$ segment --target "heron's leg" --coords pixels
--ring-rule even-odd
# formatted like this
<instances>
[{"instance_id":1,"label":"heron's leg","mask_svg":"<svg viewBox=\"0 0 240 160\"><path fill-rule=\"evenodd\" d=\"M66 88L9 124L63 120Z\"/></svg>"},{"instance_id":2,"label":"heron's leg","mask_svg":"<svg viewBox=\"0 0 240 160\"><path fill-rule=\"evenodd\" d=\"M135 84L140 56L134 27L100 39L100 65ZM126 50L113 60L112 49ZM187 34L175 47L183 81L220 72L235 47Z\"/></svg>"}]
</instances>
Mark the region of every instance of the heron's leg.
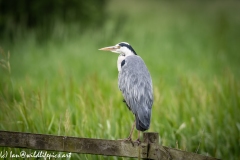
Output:
<instances>
[{"instance_id":1,"label":"heron's leg","mask_svg":"<svg viewBox=\"0 0 240 160\"><path fill-rule=\"evenodd\" d=\"M130 141L132 140L132 135L134 128L136 124L136 121L135 121L132 126L129 136L128 136L127 140L131 140Z\"/></svg>"},{"instance_id":2,"label":"heron's leg","mask_svg":"<svg viewBox=\"0 0 240 160\"><path fill-rule=\"evenodd\" d=\"M140 133L142 132L138 131L138 138L135 142L139 145L141 143L140 138Z\"/></svg>"},{"instance_id":3,"label":"heron's leg","mask_svg":"<svg viewBox=\"0 0 240 160\"><path fill-rule=\"evenodd\" d=\"M130 141L134 147L134 142L132 140L132 135L134 128L136 124L136 120L133 124L129 135L128 138L124 139L119 139L125 141Z\"/></svg>"}]
</instances>

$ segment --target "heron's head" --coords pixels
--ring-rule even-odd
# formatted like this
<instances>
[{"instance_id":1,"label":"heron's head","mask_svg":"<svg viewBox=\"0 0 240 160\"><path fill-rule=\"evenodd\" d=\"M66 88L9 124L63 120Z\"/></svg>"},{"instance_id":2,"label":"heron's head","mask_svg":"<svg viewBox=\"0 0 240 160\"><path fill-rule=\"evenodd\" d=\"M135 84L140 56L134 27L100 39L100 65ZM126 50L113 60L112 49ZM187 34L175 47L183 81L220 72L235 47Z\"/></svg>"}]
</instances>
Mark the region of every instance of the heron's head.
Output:
<instances>
[{"instance_id":1,"label":"heron's head","mask_svg":"<svg viewBox=\"0 0 240 160\"><path fill-rule=\"evenodd\" d=\"M98 50L109 51L120 54L124 56L134 55L138 55L136 53L129 43L125 42L121 42L119 43L114 46L106 47L100 49Z\"/></svg>"}]
</instances>

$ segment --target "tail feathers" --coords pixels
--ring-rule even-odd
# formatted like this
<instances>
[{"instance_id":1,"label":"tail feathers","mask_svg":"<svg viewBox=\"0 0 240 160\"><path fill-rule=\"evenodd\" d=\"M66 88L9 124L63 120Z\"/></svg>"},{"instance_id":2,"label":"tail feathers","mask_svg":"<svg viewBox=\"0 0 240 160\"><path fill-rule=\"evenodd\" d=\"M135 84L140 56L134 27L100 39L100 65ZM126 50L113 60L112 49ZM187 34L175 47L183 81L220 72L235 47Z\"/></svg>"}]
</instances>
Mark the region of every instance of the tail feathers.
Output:
<instances>
[{"instance_id":1,"label":"tail feathers","mask_svg":"<svg viewBox=\"0 0 240 160\"><path fill-rule=\"evenodd\" d=\"M139 117L137 115L135 116L136 120L136 126L137 130L142 131L148 130L150 126L150 121L144 124L144 123L140 121Z\"/></svg>"}]
</instances>

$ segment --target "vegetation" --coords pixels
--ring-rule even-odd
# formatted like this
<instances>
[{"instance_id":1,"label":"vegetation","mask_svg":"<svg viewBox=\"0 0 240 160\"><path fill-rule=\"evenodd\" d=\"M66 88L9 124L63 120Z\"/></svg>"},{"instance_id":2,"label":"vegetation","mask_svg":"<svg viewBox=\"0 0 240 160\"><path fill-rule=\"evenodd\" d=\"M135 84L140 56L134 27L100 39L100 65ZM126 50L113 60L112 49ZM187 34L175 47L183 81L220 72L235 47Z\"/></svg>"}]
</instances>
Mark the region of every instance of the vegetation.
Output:
<instances>
[{"instance_id":1,"label":"vegetation","mask_svg":"<svg viewBox=\"0 0 240 160\"><path fill-rule=\"evenodd\" d=\"M41 44L36 40L37 33L33 30L22 36L16 35L13 42L2 39L0 41L1 48L0 91L0 130L5 130L48 134L109 139L120 139L128 136L134 118L122 101L122 96L117 86L117 70L116 65L117 55L112 53L98 51L99 48L115 44L122 41L126 41L130 43L138 54L143 58L151 73L154 85L154 102L150 132L159 132L162 145L229 160L239 159L240 137L240 74L239 66L240 52L240 16L240 2L231 2L209 1L201 2L190 2L128 1L109 1L107 8L108 17L102 27L95 27L83 30L73 25L56 25L53 34ZM104 156L83 155L73 154L74 158L85 159L106 159ZM19 153L19 149L2 148L1 151L14 151ZM137 131L133 136L137 138ZM108 159L117 159L115 156Z\"/></svg>"},{"instance_id":2,"label":"vegetation","mask_svg":"<svg viewBox=\"0 0 240 160\"><path fill-rule=\"evenodd\" d=\"M105 8L106 0L87 0L89 1L81 0L53 0L49 1L45 0L37 1L28 0L16 1L8 1L0 0L0 36L11 40L15 38L16 30L18 30L19 34L23 34L22 32L26 31L26 28L28 33L33 28L38 35L38 39L44 39L43 35L49 35L53 30L55 25L59 25L59 23L64 23L69 24L74 23L86 27L92 24L101 24L101 19L105 14ZM42 34L46 32L49 34Z\"/></svg>"}]
</instances>

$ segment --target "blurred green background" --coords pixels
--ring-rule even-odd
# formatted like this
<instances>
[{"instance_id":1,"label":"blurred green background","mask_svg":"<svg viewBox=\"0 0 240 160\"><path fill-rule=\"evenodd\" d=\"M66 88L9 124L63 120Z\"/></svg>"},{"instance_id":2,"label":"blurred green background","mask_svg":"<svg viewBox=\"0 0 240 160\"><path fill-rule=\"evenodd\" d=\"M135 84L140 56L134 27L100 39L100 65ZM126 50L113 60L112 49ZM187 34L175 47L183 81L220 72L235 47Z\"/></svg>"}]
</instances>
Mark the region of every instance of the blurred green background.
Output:
<instances>
[{"instance_id":1,"label":"blurred green background","mask_svg":"<svg viewBox=\"0 0 240 160\"><path fill-rule=\"evenodd\" d=\"M167 146L201 154L229 160L240 159L240 35L240 1L188 1L126 0L119 1L115 0L67 1L1 1L0 3L0 57L0 130L4 130L59 135L111 139L120 139L128 136L134 118L122 101L122 96L117 84L117 77L118 73L116 65L117 55L113 53L98 51L99 48L112 45L124 41L129 42L135 50L144 60L152 76L154 87L154 102L150 132L159 132L161 144ZM119 159L116 157L111 157L73 154L72 158L85 159ZM18 153L19 149L5 148L0 151L13 151ZM137 138L136 131L133 138Z\"/></svg>"}]
</instances>

